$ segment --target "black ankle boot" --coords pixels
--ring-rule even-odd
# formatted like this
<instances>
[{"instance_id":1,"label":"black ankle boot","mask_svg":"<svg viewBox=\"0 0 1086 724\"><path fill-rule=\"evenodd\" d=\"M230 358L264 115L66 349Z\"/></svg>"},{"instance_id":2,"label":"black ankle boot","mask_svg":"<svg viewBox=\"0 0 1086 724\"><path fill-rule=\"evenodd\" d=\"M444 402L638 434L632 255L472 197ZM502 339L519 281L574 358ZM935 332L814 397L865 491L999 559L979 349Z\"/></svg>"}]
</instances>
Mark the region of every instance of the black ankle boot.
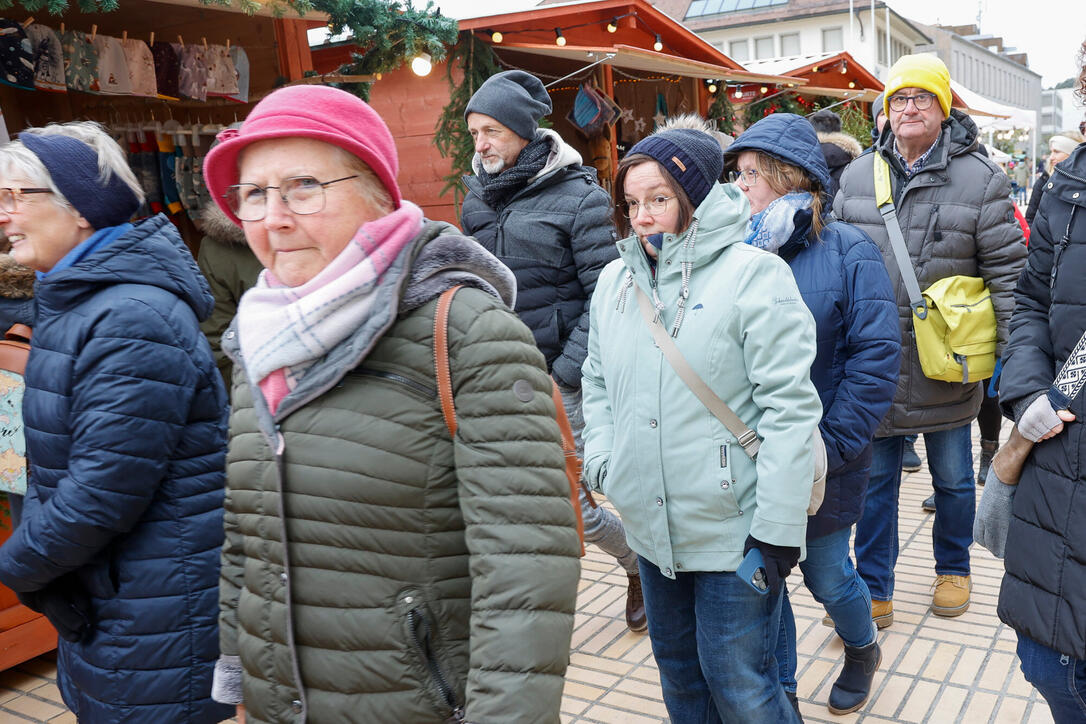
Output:
<instances>
[{"instance_id":1,"label":"black ankle boot","mask_svg":"<svg viewBox=\"0 0 1086 724\"><path fill-rule=\"evenodd\" d=\"M799 722L803 723L803 719L800 713L798 697L798 693L786 690L784 691L798 718Z\"/></svg>"},{"instance_id":2,"label":"black ankle boot","mask_svg":"<svg viewBox=\"0 0 1086 724\"><path fill-rule=\"evenodd\" d=\"M874 675L880 665L882 656L877 641L863 647L845 646L845 657L842 672L832 687L829 698L828 708L831 713L841 715L855 711L863 706L869 696Z\"/></svg>"},{"instance_id":3,"label":"black ankle boot","mask_svg":"<svg viewBox=\"0 0 1086 724\"><path fill-rule=\"evenodd\" d=\"M984 486L987 477L991 462L999 447L999 440L994 441L981 439L980 444L981 451L979 467L977 478L977 485Z\"/></svg>"}]
</instances>

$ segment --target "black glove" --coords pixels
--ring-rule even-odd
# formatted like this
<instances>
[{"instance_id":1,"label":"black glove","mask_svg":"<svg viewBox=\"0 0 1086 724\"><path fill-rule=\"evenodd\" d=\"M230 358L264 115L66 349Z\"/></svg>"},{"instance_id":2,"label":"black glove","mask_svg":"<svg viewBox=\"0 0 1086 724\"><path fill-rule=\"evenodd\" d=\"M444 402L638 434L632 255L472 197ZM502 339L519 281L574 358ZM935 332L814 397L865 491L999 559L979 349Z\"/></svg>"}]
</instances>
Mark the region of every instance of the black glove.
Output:
<instances>
[{"instance_id":1,"label":"black glove","mask_svg":"<svg viewBox=\"0 0 1086 724\"><path fill-rule=\"evenodd\" d=\"M54 581L39 591L16 593L22 604L46 616L61 638L73 643L80 641L90 628L90 603L89 598L75 577L68 575Z\"/></svg>"},{"instance_id":2,"label":"black glove","mask_svg":"<svg viewBox=\"0 0 1086 724\"><path fill-rule=\"evenodd\" d=\"M758 540L748 534L744 547L744 557L752 548L759 548L764 561L768 587L770 592L775 595L780 591L783 582L798 563L801 548L772 545Z\"/></svg>"}]
</instances>

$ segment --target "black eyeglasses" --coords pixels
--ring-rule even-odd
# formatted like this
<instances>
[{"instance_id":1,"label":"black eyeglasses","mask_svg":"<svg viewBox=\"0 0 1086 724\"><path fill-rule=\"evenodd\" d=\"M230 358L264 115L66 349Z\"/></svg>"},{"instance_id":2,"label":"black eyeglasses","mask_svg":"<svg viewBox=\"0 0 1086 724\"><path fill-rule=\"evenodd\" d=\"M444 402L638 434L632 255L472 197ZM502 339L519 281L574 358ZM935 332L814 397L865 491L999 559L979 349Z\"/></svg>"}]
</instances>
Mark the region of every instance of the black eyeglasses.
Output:
<instances>
[{"instance_id":1,"label":"black eyeglasses","mask_svg":"<svg viewBox=\"0 0 1086 724\"><path fill-rule=\"evenodd\" d=\"M54 192L50 189L46 188L18 188L4 187L0 189L0 209L9 213L13 213L17 211L17 205L23 201L22 196L32 194L50 194Z\"/></svg>"},{"instance_id":2,"label":"black eyeglasses","mask_svg":"<svg viewBox=\"0 0 1086 724\"><path fill-rule=\"evenodd\" d=\"M931 108L937 96L932 93L919 93L911 96L903 95L895 95L891 96L888 102L890 109L896 112L903 112L911 99L917 111L923 111Z\"/></svg>"},{"instance_id":3,"label":"black eyeglasses","mask_svg":"<svg viewBox=\"0 0 1086 724\"><path fill-rule=\"evenodd\" d=\"M292 177L284 180L279 186L262 186L246 183L229 186L223 196L234 213L241 221L259 221L265 218L267 207L268 190L276 189L287 208L292 212L299 215L309 215L318 213L325 208L325 187L350 179L359 178L358 174L348 176L324 182L320 182L309 176Z\"/></svg>"}]
</instances>

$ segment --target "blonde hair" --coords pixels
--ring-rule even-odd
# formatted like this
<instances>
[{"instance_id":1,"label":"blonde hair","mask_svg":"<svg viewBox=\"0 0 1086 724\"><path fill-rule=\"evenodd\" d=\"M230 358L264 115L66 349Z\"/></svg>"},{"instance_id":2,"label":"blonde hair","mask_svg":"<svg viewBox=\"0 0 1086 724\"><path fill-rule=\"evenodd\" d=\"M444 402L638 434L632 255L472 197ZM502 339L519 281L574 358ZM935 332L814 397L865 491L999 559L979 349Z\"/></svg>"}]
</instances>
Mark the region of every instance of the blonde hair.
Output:
<instances>
[{"instance_id":1,"label":"blonde hair","mask_svg":"<svg viewBox=\"0 0 1086 724\"><path fill-rule=\"evenodd\" d=\"M815 180L802 169L763 152L754 150L756 165L763 182L767 183L777 193L781 195L795 191L805 191L812 194L812 201L810 209L812 213L812 229L815 236L820 237L824 227L822 217L823 205L821 184Z\"/></svg>"}]
</instances>

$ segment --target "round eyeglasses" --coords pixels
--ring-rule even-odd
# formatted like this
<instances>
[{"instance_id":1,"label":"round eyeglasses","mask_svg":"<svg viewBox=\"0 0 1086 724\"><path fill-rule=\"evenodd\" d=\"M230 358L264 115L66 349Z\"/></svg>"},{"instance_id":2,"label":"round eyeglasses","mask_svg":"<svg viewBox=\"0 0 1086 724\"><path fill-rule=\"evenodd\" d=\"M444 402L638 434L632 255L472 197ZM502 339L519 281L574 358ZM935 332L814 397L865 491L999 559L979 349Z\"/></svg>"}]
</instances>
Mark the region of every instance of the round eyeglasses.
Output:
<instances>
[{"instance_id":1,"label":"round eyeglasses","mask_svg":"<svg viewBox=\"0 0 1086 724\"><path fill-rule=\"evenodd\" d=\"M888 104L891 110L897 112L901 112L905 110L910 100L913 102L914 106L917 111L924 111L931 108L936 98L935 94L929 93L920 93L911 96L903 95L894 95L889 98Z\"/></svg>"},{"instance_id":2,"label":"round eyeglasses","mask_svg":"<svg viewBox=\"0 0 1086 724\"><path fill-rule=\"evenodd\" d=\"M17 211L17 205L23 201L22 196L33 194L50 194L54 192L50 189L46 188L18 188L4 187L0 189L0 209L8 213L13 213Z\"/></svg>"},{"instance_id":3,"label":"round eyeglasses","mask_svg":"<svg viewBox=\"0 0 1086 724\"><path fill-rule=\"evenodd\" d=\"M660 215L666 211L668 203L677 197L656 196L656 197L643 203L635 201L627 201L622 207L622 213L628 218L635 218L642 207L651 216Z\"/></svg>"},{"instance_id":4,"label":"round eyeglasses","mask_svg":"<svg viewBox=\"0 0 1086 724\"><path fill-rule=\"evenodd\" d=\"M325 208L325 187L350 179L359 178L358 174L319 183L314 177L304 176L287 178L278 186L262 186L245 183L230 186L223 195L233 213L242 221L259 221L265 218L267 207L268 190L275 189L288 209L297 215L309 215L318 213Z\"/></svg>"},{"instance_id":5,"label":"round eyeglasses","mask_svg":"<svg viewBox=\"0 0 1086 724\"><path fill-rule=\"evenodd\" d=\"M740 183L749 188L754 186L758 183L759 173L755 168L741 171L733 171L729 173L729 179L731 183Z\"/></svg>"}]
</instances>

